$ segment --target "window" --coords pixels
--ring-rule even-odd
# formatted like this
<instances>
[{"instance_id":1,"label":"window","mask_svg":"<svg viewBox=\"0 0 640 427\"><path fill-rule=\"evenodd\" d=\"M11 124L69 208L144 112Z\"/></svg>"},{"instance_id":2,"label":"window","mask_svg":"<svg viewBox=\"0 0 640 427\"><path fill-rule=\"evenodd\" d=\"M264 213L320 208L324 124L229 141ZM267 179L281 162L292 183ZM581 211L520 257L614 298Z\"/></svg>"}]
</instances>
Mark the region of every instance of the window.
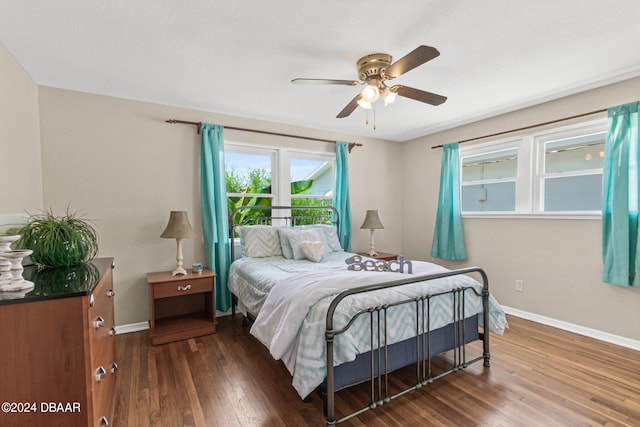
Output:
<instances>
[{"instance_id":1,"label":"window","mask_svg":"<svg viewBox=\"0 0 640 427\"><path fill-rule=\"evenodd\" d=\"M583 135L558 139L553 138L547 142L544 137L538 139L540 157L539 186L541 195L539 210L545 212L601 211L602 198L602 182L605 132Z\"/></svg>"},{"instance_id":2,"label":"window","mask_svg":"<svg viewBox=\"0 0 640 427\"><path fill-rule=\"evenodd\" d=\"M255 209L250 209L254 206L328 206L332 204L335 155L331 153L308 152L281 148L266 148L233 143L225 143L225 167L227 186L227 199L230 212L239 207L247 207L236 213L235 222L240 223L252 216L261 216L265 212ZM297 211L298 215L307 215L310 213Z\"/></svg>"},{"instance_id":3,"label":"window","mask_svg":"<svg viewBox=\"0 0 640 427\"><path fill-rule=\"evenodd\" d=\"M532 134L518 139L460 148L461 182L461 201L463 215L600 215L602 191L602 172L606 131L606 120L587 124L562 128L549 132Z\"/></svg>"},{"instance_id":4,"label":"window","mask_svg":"<svg viewBox=\"0 0 640 427\"><path fill-rule=\"evenodd\" d=\"M510 149L469 156L463 158L461 171L462 175L462 205L464 210L482 212L514 212L516 205L517 148Z\"/></svg>"}]
</instances>

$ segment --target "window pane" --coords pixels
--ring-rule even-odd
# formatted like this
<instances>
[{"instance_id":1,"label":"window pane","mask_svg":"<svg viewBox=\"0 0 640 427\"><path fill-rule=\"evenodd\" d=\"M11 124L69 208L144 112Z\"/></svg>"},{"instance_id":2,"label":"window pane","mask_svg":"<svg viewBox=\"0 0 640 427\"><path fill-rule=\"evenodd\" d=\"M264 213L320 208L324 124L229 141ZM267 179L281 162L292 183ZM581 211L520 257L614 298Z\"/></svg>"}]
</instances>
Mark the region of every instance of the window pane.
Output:
<instances>
[{"instance_id":1,"label":"window pane","mask_svg":"<svg viewBox=\"0 0 640 427\"><path fill-rule=\"evenodd\" d=\"M552 178L545 179L544 211L597 211L601 210L602 191L602 174L596 174L594 175L588 175Z\"/></svg>"},{"instance_id":2,"label":"window pane","mask_svg":"<svg viewBox=\"0 0 640 427\"><path fill-rule=\"evenodd\" d=\"M516 185L515 181L497 183L478 185L466 185L462 187L462 211L467 212L491 212L502 211L515 212L515 195Z\"/></svg>"},{"instance_id":3,"label":"window pane","mask_svg":"<svg viewBox=\"0 0 640 427\"><path fill-rule=\"evenodd\" d=\"M517 149L512 149L489 153L465 157L462 160L462 181L467 182L490 179L495 179L512 178L516 177L517 171Z\"/></svg>"},{"instance_id":4,"label":"window pane","mask_svg":"<svg viewBox=\"0 0 640 427\"><path fill-rule=\"evenodd\" d=\"M294 225L303 225L317 223L330 223L331 219L331 211L324 209L309 209L299 210L292 210L292 217L294 217ZM326 198L322 199L318 198L291 198L291 206L331 206L332 202L331 198Z\"/></svg>"},{"instance_id":5,"label":"window pane","mask_svg":"<svg viewBox=\"0 0 640 427\"><path fill-rule=\"evenodd\" d=\"M603 165L605 134L597 134L562 140L545 143L545 173L558 173L583 170L596 169L601 169Z\"/></svg>"},{"instance_id":6,"label":"window pane","mask_svg":"<svg viewBox=\"0 0 640 427\"><path fill-rule=\"evenodd\" d=\"M299 194L322 196L330 196L333 187L332 165L330 162L297 158L292 158L290 162L290 173L291 193L292 197Z\"/></svg>"},{"instance_id":7,"label":"window pane","mask_svg":"<svg viewBox=\"0 0 640 427\"><path fill-rule=\"evenodd\" d=\"M227 151L225 155L225 166L228 210L230 214L238 208L247 207L237 211L234 216L234 222L239 225L253 219L266 215L268 211L260 209L250 209L254 206L272 206L272 190L271 155L252 154ZM264 194L269 196L261 197L257 194Z\"/></svg>"},{"instance_id":8,"label":"window pane","mask_svg":"<svg viewBox=\"0 0 640 427\"><path fill-rule=\"evenodd\" d=\"M225 152L225 165L227 188L227 193L251 193L258 194L271 193L272 174L271 161L271 156L267 155L251 154L236 152Z\"/></svg>"}]
</instances>

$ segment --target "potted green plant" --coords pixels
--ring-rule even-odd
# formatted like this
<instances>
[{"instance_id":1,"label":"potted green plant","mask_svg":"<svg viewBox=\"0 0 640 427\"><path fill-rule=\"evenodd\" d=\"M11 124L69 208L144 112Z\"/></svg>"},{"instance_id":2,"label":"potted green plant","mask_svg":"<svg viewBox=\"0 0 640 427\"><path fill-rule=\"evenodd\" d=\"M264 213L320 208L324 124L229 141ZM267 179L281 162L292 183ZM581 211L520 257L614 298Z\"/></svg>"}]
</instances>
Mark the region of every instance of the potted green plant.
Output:
<instances>
[{"instance_id":1,"label":"potted green plant","mask_svg":"<svg viewBox=\"0 0 640 427\"><path fill-rule=\"evenodd\" d=\"M92 260L97 254L98 249L96 232L92 225L67 207L65 216L55 216L51 209L40 214L30 214L27 225L19 230L20 239L16 243L16 249L32 249L31 260L40 267L66 267L81 264Z\"/></svg>"}]
</instances>

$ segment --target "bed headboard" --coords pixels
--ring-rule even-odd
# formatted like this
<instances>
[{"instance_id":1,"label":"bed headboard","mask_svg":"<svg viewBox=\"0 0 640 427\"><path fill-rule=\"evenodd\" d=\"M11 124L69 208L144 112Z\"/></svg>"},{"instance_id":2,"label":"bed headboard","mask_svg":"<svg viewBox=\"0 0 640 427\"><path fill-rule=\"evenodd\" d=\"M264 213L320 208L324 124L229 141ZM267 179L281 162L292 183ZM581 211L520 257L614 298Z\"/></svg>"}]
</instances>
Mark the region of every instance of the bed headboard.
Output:
<instances>
[{"instance_id":1,"label":"bed headboard","mask_svg":"<svg viewBox=\"0 0 640 427\"><path fill-rule=\"evenodd\" d=\"M236 231L236 227L243 225L281 225L293 227L296 226L314 224L327 224L339 227L339 214L336 208L332 206L242 206L235 209L230 213L229 222L229 233L231 256L231 261L235 260L235 249L234 240ZM253 211L253 214L249 216L243 216L237 219L238 214L243 211Z\"/></svg>"}]
</instances>

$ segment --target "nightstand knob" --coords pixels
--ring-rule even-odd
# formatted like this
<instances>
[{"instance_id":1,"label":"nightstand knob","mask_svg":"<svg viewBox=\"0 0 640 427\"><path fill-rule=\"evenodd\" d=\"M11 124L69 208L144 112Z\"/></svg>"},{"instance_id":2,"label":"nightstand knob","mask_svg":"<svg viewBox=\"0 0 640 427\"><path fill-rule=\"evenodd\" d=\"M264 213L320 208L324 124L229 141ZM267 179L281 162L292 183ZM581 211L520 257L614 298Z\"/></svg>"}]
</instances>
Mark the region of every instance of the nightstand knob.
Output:
<instances>
[{"instance_id":1,"label":"nightstand knob","mask_svg":"<svg viewBox=\"0 0 640 427\"><path fill-rule=\"evenodd\" d=\"M183 286L179 285L177 288L178 291L187 291L191 289L191 285L189 284L185 286Z\"/></svg>"},{"instance_id":2,"label":"nightstand knob","mask_svg":"<svg viewBox=\"0 0 640 427\"><path fill-rule=\"evenodd\" d=\"M111 366L110 371L113 374L115 374L118 369L118 366L116 362L113 362Z\"/></svg>"},{"instance_id":3,"label":"nightstand knob","mask_svg":"<svg viewBox=\"0 0 640 427\"><path fill-rule=\"evenodd\" d=\"M116 331L115 327L111 327L109 331L109 335L114 336L115 336L117 332Z\"/></svg>"},{"instance_id":4,"label":"nightstand knob","mask_svg":"<svg viewBox=\"0 0 640 427\"><path fill-rule=\"evenodd\" d=\"M95 299L93 294L91 294L90 297L89 303L90 307L93 307L95 304Z\"/></svg>"},{"instance_id":5,"label":"nightstand knob","mask_svg":"<svg viewBox=\"0 0 640 427\"><path fill-rule=\"evenodd\" d=\"M93 327L97 329L103 326L104 326L105 321L104 320L101 316L98 316L93 322Z\"/></svg>"},{"instance_id":6,"label":"nightstand knob","mask_svg":"<svg viewBox=\"0 0 640 427\"><path fill-rule=\"evenodd\" d=\"M112 290L110 290L106 292L106 294L108 297L112 297L115 296L115 292Z\"/></svg>"},{"instance_id":7,"label":"nightstand knob","mask_svg":"<svg viewBox=\"0 0 640 427\"><path fill-rule=\"evenodd\" d=\"M109 423L106 417L104 416L102 416L99 421L101 427L108 427L109 425Z\"/></svg>"},{"instance_id":8,"label":"nightstand knob","mask_svg":"<svg viewBox=\"0 0 640 427\"><path fill-rule=\"evenodd\" d=\"M100 367L96 369L95 378L97 383L98 382L99 382L106 377L106 370L103 368L105 367L100 366Z\"/></svg>"}]
</instances>

